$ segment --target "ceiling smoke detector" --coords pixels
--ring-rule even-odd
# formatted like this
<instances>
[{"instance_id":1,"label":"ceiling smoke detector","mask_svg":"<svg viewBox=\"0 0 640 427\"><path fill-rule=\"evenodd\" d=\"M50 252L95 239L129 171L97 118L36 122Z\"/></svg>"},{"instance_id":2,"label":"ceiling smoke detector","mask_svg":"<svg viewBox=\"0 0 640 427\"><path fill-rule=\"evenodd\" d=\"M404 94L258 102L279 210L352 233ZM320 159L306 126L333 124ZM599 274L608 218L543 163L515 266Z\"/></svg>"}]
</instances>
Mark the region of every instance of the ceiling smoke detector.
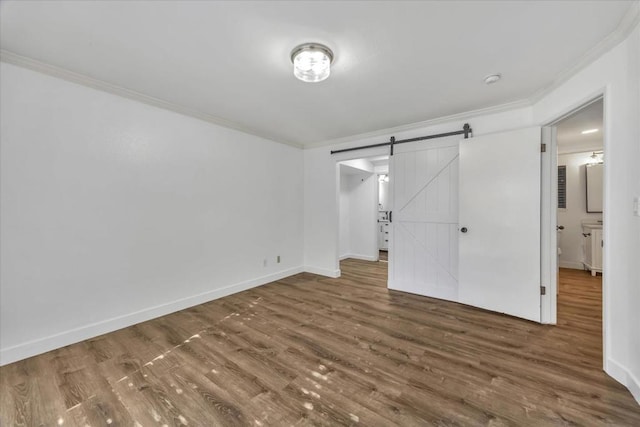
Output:
<instances>
[{"instance_id":1,"label":"ceiling smoke detector","mask_svg":"<svg viewBox=\"0 0 640 427\"><path fill-rule=\"evenodd\" d=\"M502 77L503 76L499 73L495 73L497 74L492 74L485 77L484 80L485 84L490 85L495 83L499 81Z\"/></svg>"},{"instance_id":2,"label":"ceiling smoke detector","mask_svg":"<svg viewBox=\"0 0 640 427\"><path fill-rule=\"evenodd\" d=\"M328 78L330 74L330 67L333 60L333 52L327 47L318 43L306 43L295 47L291 53L291 60L294 66L294 73L295 77L305 82L319 82Z\"/></svg>"}]
</instances>

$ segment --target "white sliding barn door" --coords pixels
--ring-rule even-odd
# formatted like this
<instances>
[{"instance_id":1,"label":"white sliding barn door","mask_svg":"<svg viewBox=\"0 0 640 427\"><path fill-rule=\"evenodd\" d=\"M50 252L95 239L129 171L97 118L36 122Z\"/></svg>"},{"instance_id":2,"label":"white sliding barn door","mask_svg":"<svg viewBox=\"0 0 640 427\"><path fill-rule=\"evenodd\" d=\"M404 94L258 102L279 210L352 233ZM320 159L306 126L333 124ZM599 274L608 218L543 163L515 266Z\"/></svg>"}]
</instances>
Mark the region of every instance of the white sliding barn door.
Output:
<instances>
[{"instance_id":1,"label":"white sliding barn door","mask_svg":"<svg viewBox=\"0 0 640 427\"><path fill-rule=\"evenodd\" d=\"M540 318L540 153L541 129L536 127L476 137L460 141L459 236L459 302L539 322Z\"/></svg>"},{"instance_id":2,"label":"white sliding barn door","mask_svg":"<svg viewBox=\"0 0 640 427\"><path fill-rule=\"evenodd\" d=\"M390 157L390 175L392 210L388 288L448 300L457 301L458 295L457 268L458 258L458 138L448 138L442 140L417 143L409 143L396 146L394 155Z\"/></svg>"}]
</instances>

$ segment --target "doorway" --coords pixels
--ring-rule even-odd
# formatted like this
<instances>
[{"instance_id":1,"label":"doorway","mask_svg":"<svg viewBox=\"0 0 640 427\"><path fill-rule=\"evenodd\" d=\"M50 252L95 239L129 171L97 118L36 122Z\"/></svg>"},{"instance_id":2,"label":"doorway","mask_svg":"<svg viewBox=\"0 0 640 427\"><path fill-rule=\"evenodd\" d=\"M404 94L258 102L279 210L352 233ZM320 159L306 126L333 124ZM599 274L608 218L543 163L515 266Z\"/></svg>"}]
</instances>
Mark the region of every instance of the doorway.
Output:
<instances>
[{"instance_id":1,"label":"doorway","mask_svg":"<svg viewBox=\"0 0 640 427\"><path fill-rule=\"evenodd\" d=\"M390 201L390 179L388 167L389 162L387 157L375 161L378 176L378 207L377 230L379 257L379 261L387 263L389 259L390 239L390 214L391 210Z\"/></svg>"},{"instance_id":2,"label":"doorway","mask_svg":"<svg viewBox=\"0 0 640 427\"><path fill-rule=\"evenodd\" d=\"M601 98L557 123L556 128L558 176L558 201L557 218L559 258L558 264L559 268L589 270L594 276L602 273L602 240L603 216L603 184L604 152L602 133L603 125L603 104Z\"/></svg>"},{"instance_id":3,"label":"doorway","mask_svg":"<svg viewBox=\"0 0 640 427\"><path fill-rule=\"evenodd\" d=\"M602 306L602 288L603 260L604 196L603 173L605 165L604 146L604 123L603 98L598 98L568 115L555 124L557 171L557 239L558 255L557 270L558 284L557 289L558 321L562 322L575 305L573 302L587 298L591 303L585 310L591 310L589 318L598 319L601 328Z\"/></svg>"},{"instance_id":4,"label":"doorway","mask_svg":"<svg viewBox=\"0 0 640 427\"><path fill-rule=\"evenodd\" d=\"M586 302L591 303L587 317L601 333L602 361L606 360L607 348L606 308L607 280L602 276L607 264L603 237L606 226L606 153L607 148L605 112L606 97L603 91L584 100L551 121L543 129L543 142L547 147L548 155L543 156L542 193L542 283L549 286L550 291L543 294L541 301L542 323L561 324L571 320L572 310ZM592 255L591 249L596 249L600 252ZM597 266L591 263L597 259ZM587 188L587 179L591 183Z\"/></svg>"},{"instance_id":5,"label":"doorway","mask_svg":"<svg viewBox=\"0 0 640 427\"><path fill-rule=\"evenodd\" d=\"M389 180L388 155L355 159L338 162L339 175L339 196L338 200L339 220L339 261L349 258L370 261L387 260L388 238L383 237L388 230L388 186Z\"/></svg>"}]
</instances>

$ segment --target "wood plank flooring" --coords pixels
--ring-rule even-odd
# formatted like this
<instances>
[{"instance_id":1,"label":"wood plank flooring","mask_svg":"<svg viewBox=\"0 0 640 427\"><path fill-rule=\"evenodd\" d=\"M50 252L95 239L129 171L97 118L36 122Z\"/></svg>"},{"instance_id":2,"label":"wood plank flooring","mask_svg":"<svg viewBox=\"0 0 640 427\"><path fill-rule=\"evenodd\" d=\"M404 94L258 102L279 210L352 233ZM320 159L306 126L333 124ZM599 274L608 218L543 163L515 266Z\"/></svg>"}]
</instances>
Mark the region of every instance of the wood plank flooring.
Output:
<instances>
[{"instance_id":1,"label":"wood plank flooring","mask_svg":"<svg viewBox=\"0 0 640 427\"><path fill-rule=\"evenodd\" d=\"M640 408L628 391L601 371L601 278L573 270L562 271L558 327L545 326L457 304L386 290L386 263L346 260L341 263L342 277L337 280L302 274L105 335L0 368L0 425L5 426L279 426L283 425L444 426L640 425Z\"/></svg>"}]
</instances>

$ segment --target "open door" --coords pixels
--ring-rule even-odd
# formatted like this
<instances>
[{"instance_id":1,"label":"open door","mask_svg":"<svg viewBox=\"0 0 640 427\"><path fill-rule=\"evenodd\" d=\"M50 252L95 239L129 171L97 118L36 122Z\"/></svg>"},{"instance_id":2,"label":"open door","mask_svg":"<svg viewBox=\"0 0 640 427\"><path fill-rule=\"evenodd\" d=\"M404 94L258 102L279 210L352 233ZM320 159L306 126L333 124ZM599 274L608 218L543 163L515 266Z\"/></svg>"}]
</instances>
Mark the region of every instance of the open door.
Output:
<instances>
[{"instance_id":1,"label":"open door","mask_svg":"<svg viewBox=\"0 0 640 427\"><path fill-rule=\"evenodd\" d=\"M476 137L460 141L459 210L459 302L539 322L540 318L540 202L541 128L536 127Z\"/></svg>"}]
</instances>

